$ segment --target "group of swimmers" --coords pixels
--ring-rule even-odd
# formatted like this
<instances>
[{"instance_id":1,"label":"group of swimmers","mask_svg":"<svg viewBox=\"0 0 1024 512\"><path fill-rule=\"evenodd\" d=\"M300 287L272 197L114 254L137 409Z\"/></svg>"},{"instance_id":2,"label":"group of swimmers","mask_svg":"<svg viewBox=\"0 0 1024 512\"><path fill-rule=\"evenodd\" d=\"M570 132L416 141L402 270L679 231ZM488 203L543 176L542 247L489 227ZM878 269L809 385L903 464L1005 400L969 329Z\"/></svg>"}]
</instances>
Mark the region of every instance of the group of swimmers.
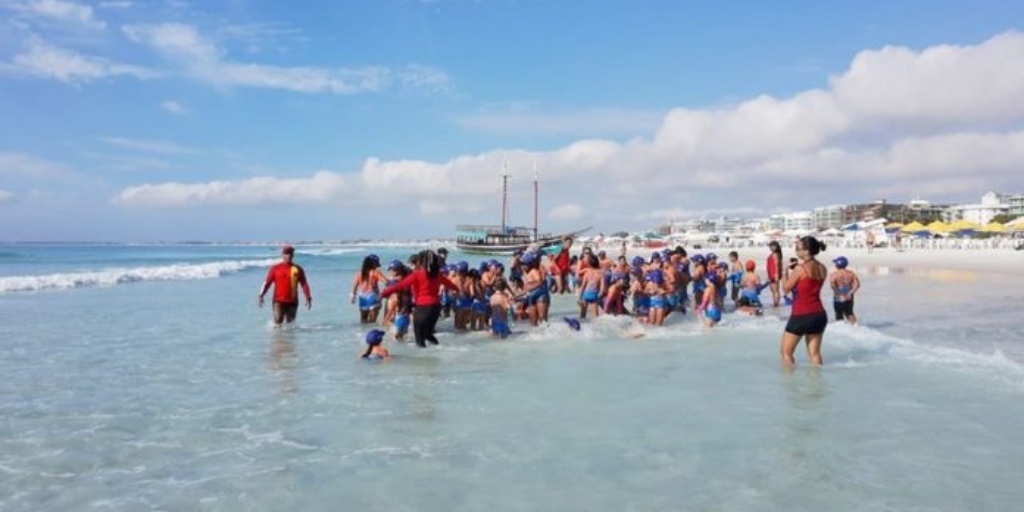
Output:
<instances>
[{"instance_id":1,"label":"group of swimmers","mask_svg":"<svg viewBox=\"0 0 1024 512\"><path fill-rule=\"evenodd\" d=\"M767 263L769 280L762 282L754 260L741 261L735 250L722 260L714 253L689 255L683 246L652 252L649 258L635 256L629 261L624 254L613 260L604 252L585 246L579 255L569 257L565 246L560 253L547 253L537 250L515 252L507 265L494 258L472 265L467 261L447 262L447 250L425 251L411 256L407 262L391 260L384 271L379 257L373 254L365 256L359 273L354 277L351 300L359 304L361 321L374 324L383 310L382 326L393 329L396 340L404 340L409 328L409 316L417 299L408 293L398 293L393 301L381 299L407 288L400 285L420 268L424 258L432 257L438 266L438 275L443 279L435 297L438 317L452 318L456 331L490 331L497 337L505 338L510 334L509 321L523 321L535 325L547 321L552 293L576 294L580 318L595 317L603 314L630 315L645 324L664 325L665 319L674 314L686 314L689 305L708 328L718 325L730 299L738 313L760 316L764 309L760 296L765 287L773 290L773 306L793 300L779 286L799 263L793 261L787 269L782 267L781 247L773 241ZM860 283L843 256L833 260L836 267L832 280L837 319L857 322L853 312L853 297ZM559 266L559 258L569 262Z\"/></svg>"},{"instance_id":2,"label":"group of swimmers","mask_svg":"<svg viewBox=\"0 0 1024 512\"><path fill-rule=\"evenodd\" d=\"M614 260L605 253L586 246L578 256L569 256L570 240L555 255L537 249L515 252L507 266L494 258L472 266L468 261L448 262L446 249L420 251L404 261L392 259L385 268L377 254L366 255L353 281L350 301L359 307L361 322L392 329L395 339L404 342L411 326L417 346L438 343L434 333L438 319L452 317L456 331L489 331L501 339L511 335L510 321L522 321L534 326L547 321L552 294L576 294L581 319L603 315L631 315L643 324L662 325L671 314L685 315L690 305L709 329L719 323L730 299L737 313L762 315L761 291L771 288L773 308L785 301L794 305L781 348L783 362L792 362L792 336L807 338L812 361L820 365L820 338L827 320L819 297L828 271L814 258L825 246L812 237L801 238L796 245L797 257L785 268L780 244L772 241L766 265L768 282L762 282L755 260L742 261L734 250L723 261L714 253L690 254L681 246L627 259L624 252ZM309 308L312 300L303 269L292 262L295 249L287 245L282 251L282 262L270 269L259 296L260 306L269 287L275 286L274 319L277 324L294 320L301 288ZM861 283L845 257L835 257L831 281L836 319L857 323L852 304ZM386 357L383 331L376 329L367 334L366 358ZM569 326L579 330L579 320L569 319Z\"/></svg>"}]
</instances>

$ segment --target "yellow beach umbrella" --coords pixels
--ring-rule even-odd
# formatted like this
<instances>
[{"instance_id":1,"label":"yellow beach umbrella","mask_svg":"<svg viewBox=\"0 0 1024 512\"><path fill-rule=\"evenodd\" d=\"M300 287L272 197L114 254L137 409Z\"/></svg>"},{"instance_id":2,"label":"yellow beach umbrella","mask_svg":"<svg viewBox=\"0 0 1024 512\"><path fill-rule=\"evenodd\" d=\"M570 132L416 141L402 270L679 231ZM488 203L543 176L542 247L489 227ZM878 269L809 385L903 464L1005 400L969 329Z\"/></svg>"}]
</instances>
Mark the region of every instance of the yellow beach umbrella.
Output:
<instances>
[{"instance_id":1,"label":"yellow beach umbrella","mask_svg":"<svg viewBox=\"0 0 1024 512\"><path fill-rule=\"evenodd\" d=\"M886 223L885 228L889 229L898 228L903 228L904 226L905 225L899 222L893 222L891 223L887 224Z\"/></svg>"},{"instance_id":2,"label":"yellow beach umbrella","mask_svg":"<svg viewBox=\"0 0 1024 512\"><path fill-rule=\"evenodd\" d=\"M919 222L915 221L902 227L902 231L910 233L926 230L928 228Z\"/></svg>"},{"instance_id":3,"label":"yellow beach umbrella","mask_svg":"<svg viewBox=\"0 0 1024 512\"><path fill-rule=\"evenodd\" d=\"M926 229L934 233L945 233L950 231L950 227L946 224L941 221L936 220L926 226Z\"/></svg>"},{"instance_id":4,"label":"yellow beach umbrella","mask_svg":"<svg viewBox=\"0 0 1024 512\"><path fill-rule=\"evenodd\" d=\"M1002 223L996 222L990 222L982 228L982 231L990 233L1002 233L1006 230Z\"/></svg>"},{"instance_id":5,"label":"yellow beach umbrella","mask_svg":"<svg viewBox=\"0 0 1024 512\"><path fill-rule=\"evenodd\" d=\"M953 224L949 225L949 231L975 230L979 230L982 228L979 224L969 221L961 219L954 222Z\"/></svg>"}]
</instances>

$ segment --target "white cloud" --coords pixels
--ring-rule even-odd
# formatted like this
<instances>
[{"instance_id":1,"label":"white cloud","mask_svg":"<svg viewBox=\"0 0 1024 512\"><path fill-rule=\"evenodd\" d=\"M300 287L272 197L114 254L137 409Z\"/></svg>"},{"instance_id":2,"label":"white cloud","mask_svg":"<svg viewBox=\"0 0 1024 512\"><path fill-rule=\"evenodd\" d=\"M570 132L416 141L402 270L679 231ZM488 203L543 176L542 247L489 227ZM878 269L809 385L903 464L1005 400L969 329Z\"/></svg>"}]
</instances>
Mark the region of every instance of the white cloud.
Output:
<instances>
[{"instance_id":1,"label":"white cloud","mask_svg":"<svg viewBox=\"0 0 1024 512\"><path fill-rule=\"evenodd\" d=\"M0 69L15 73L54 79L63 82L73 84L84 83L117 76L128 76L138 79L149 79L158 76L155 72L142 67L118 63L102 58L83 55L73 51L58 48L38 39L34 39L28 43L27 51L14 56L11 63L3 65Z\"/></svg>"},{"instance_id":2,"label":"white cloud","mask_svg":"<svg viewBox=\"0 0 1024 512\"><path fill-rule=\"evenodd\" d=\"M160 105L161 110L173 114L181 115L187 113L187 109L183 105L176 101L170 100L165 100Z\"/></svg>"},{"instance_id":3,"label":"white cloud","mask_svg":"<svg viewBox=\"0 0 1024 512\"><path fill-rule=\"evenodd\" d=\"M842 110L859 123L871 127L895 121L939 127L949 125L961 126L979 122L987 123L1019 120L1024 114L1024 104L1018 100L1024 88L1024 71L1019 64L1024 54L1024 35L1018 32L1006 32L975 46L938 45L917 52L901 47L886 47L880 50L860 52L843 75L830 79L832 94Z\"/></svg>"},{"instance_id":4,"label":"white cloud","mask_svg":"<svg viewBox=\"0 0 1024 512\"><path fill-rule=\"evenodd\" d=\"M551 210L549 217L556 220L577 220L583 218L586 212L584 208L577 204L570 203L561 205Z\"/></svg>"},{"instance_id":5,"label":"white cloud","mask_svg":"<svg viewBox=\"0 0 1024 512\"><path fill-rule=\"evenodd\" d=\"M98 139L107 144L127 149L144 152L166 154L189 154L198 153L198 150L182 146L174 142L168 141L139 139L120 137L102 137Z\"/></svg>"},{"instance_id":6,"label":"white cloud","mask_svg":"<svg viewBox=\"0 0 1024 512\"><path fill-rule=\"evenodd\" d=\"M237 182L218 181L198 184L169 183L131 187L124 190L113 199L114 204L151 207L185 207L197 205L224 205L245 206L280 203L325 203L333 201L342 196L346 189L345 179L337 173L321 171L306 179L283 179L267 177L259 177Z\"/></svg>"},{"instance_id":7,"label":"white cloud","mask_svg":"<svg viewBox=\"0 0 1024 512\"><path fill-rule=\"evenodd\" d=\"M14 202L14 195L10 192L0 189L0 205Z\"/></svg>"},{"instance_id":8,"label":"white cloud","mask_svg":"<svg viewBox=\"0 0 1024 512\"><path fill-rule=\"evenodd\" d=\"M72 23L96 29L104 29L106 24L94 16L93 8L87 5L59 0L35 0L17 7L19 11L40 17L66 23Z\"/></svg>"},{"instance_id":9,"label":"white cloud","mask_svg":"<svg viewBox=\"0 0 1024 512\"><path fill-rule=\"evenodd\" d=\"M540 170L542 205L560 205L547 210L548 220L645 219L766 211L780 207L796 209L883 197L895 200L928 194L940 199L979 195L989 189L1020 192L1024 187L1020 170L1024 157L1024 93L1024 35L1012 31L970 47L939 46L920 51L892 48L860 52L846 72L830 78L830 88L805 91L787 98L760 96L731 106L708 109L676 109L667 113L653 137L621 141L585 139L548 152L507 151L511 184L525 198L535 158ZM122 204L175 206L213 203L304 202L310 190L319 189L318 199L331 204L349 204L356 199L417 207L421 216L446 216L458 211L497 211L504 151L499 150L456 157L441 163L414 160L384 161L371 157L356 172L324 173L301 179L147 185L124 190L117 201ZM179 45L214 52L197 39L185 37ZM333 187L321 186L324 181L345 184ZM175 198L158 202L154 197Z\"/></svg>"},{"instance_id":10,"label":"white cloud","mask_svg":"<svg viewBox=\"0 0 1024 512\"><path fill-rule=\"evenodd\" d=\"M199 33L194 26L170 23L158 25L133 25L124 27L125 34L134 41L151 46L180 66L187 75L202 82L221 87L247 87L281 89L306 93L330 93L342 95L381 91L396 84L431 92L445 90L450 79L442 71L423 66L409 66L397 69L380 66L369 66L357 68L326 68L306 66L289 67L249 63L241 63L228 60L225 51Z\"/></svg>"}]
</instances>

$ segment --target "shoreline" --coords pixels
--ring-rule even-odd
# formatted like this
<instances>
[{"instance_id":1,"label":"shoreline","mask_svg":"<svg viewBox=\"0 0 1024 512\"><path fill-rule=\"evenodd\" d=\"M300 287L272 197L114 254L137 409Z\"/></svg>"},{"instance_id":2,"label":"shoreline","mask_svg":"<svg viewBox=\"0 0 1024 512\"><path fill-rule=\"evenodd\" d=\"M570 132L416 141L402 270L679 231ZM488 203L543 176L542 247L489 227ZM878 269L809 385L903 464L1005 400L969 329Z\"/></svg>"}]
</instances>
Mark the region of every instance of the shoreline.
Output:
<instances>
[{"instance_id":1,"label":"shoreline","mask_svg":"<svg viewBox=\"0 0 1024 512\"><path fill-rule=\"evenodd\" d=\"M975 250L953 249L910 249L899 251L887 248L876 249L870 252L863 248L829 247L816 258L832 269L831 261L838 256L846 256L852 269L883 268L964 271L1001 274L1018 274L1024 266L1024 252L1010 249L981 249ZM765 261L769 253L767 247L745 247L741 248L716 247L698 249L686 248L688 254L715 252L721 261L727 261L728 252L737 251L742 262L749 259L756 261L758 272L763 272ZM662 249L629 247L627 251L627 260L637 255L649 260L651 253ZM620 252L618 247L597 247L608 253L609 257L617 258ZM784 256L787 260L795 254L791 246L784 245ZM581 248L574 244L572 254L580 254Z\"/></svg>"}]
</instances>

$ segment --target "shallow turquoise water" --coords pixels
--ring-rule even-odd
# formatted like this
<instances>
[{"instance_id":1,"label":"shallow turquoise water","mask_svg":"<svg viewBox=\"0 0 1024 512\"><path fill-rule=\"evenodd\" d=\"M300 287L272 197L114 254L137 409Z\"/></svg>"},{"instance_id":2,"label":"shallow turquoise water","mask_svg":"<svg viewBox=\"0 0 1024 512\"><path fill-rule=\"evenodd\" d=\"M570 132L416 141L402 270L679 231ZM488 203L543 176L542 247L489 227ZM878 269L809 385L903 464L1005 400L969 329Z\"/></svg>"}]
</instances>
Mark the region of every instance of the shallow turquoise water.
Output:
<instances>
[{"instance_id":1,"label":"shallow turquoise water","mask_svg":"<svg viewBox=\"0 0 1024 512\"><path fill-rule=\"evenodd\" d=\"M500 342L482 334L455 334L443 323L440 348L423 350L397 344L392 361L376 364L358 359L363 331L345 293L365 249L301 250L296 260L308 271L315 298L313 311L301 310L295 327L276 331L254 299L273 251L265 248L14 248L3 250L12 265L0 270L0 339L0 509L9 510L482 510L1012 510L1024 496L1019 484L1024 453L1018 406L1024 394L1024 358L1014 312L1024 305L1014 277L858 268L866 285L857 302L863 326L830 325L824 346L825 368L782 371L776 360L784 312L757 319L728 315L722 326L708 333L691 318L674 320L637 341L624 336L636 329L627 319L601 318L576 334L559 321ZM571 299L558 297L555 316L572 313ZM376 248L384 260L407 250Z\"/></svg>"}]
</instances>

